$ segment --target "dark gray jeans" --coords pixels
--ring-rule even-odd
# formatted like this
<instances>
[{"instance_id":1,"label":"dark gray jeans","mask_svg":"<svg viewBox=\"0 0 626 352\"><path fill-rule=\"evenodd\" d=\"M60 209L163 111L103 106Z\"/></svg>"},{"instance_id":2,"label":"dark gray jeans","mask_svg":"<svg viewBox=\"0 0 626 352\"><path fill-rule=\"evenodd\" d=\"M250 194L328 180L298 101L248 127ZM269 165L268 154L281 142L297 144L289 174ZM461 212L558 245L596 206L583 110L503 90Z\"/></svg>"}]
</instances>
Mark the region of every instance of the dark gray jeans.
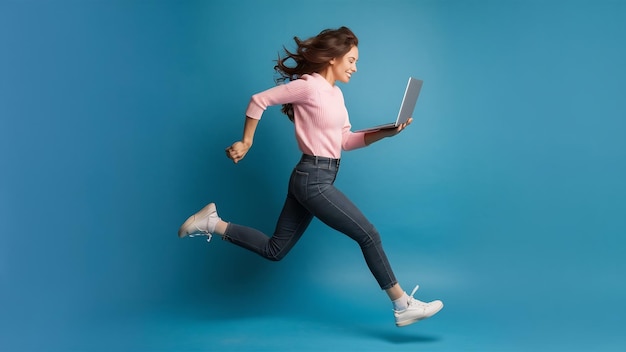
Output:
<instances>
[{"instance_id":1,"label":"dark gray jeans","mask_svg":"<svg viewBox=\"0 0 626 352\"><path fill-rule=\"evenodd\" d=\"M333 185L339 168L340 160L311 156L305 154L294 169L290 178L287 197L275 229L273 236L269 237L256 229L231 223L227 227L224 239L256 253L267 259L277 261L282 259L302 236L314 216L332 228L344 233L358 243L370 270L382 289L387 289L395 285L397 281L382 246L379 233L354 204L340 191Z\"/></svg>"}]
</instances>

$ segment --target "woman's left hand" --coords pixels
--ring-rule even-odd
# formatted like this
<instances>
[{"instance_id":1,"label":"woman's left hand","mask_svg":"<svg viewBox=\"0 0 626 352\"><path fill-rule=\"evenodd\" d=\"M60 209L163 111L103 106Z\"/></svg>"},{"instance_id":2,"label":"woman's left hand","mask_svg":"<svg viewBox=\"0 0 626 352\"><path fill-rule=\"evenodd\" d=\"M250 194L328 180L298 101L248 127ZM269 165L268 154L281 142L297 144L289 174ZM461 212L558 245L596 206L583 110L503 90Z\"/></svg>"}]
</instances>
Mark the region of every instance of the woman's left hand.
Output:
<instances>
[{"instance_id":1,"label":"woman's left hand","mask_svg":"<svg viewBox=\"0 0 626 352\"><path fill-rule=\"evenodd\" d=\"M394 136L401 132L404 129L409 125L410 125L413 119L411 117L404 123L400 125L394 129L382 130L388 132L390 133L386 136Z\"/></svg>"},{"instance_id":2,"label":"woman's left hand","mask_svg":"<svg viewBox=\"0 0 626 352\"><path fill-rule=\"evenodd\" d=\"M408 126L412 123L412 118L409 118L406 123L404 123L395 128L385 129L375 131L371 132L365 134L365 142L367 146L382 139L388 137L394 136L398 134Z\"/></svg>"}]
</instances>

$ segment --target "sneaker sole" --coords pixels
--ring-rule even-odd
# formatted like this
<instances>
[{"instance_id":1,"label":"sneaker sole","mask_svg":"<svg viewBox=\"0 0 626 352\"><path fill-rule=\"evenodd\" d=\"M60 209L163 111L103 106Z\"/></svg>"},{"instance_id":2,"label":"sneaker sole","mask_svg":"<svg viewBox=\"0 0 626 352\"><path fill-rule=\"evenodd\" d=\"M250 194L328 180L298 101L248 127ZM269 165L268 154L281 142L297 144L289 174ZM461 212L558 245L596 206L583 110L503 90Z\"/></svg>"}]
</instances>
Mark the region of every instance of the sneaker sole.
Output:
<instances>
[{"instance_id":1,"label":"sneaker sole","mask_svg":"<svg viewBox=\"0 0 626 352\"><path fill-rule=\"evenodd\" d=\"M396 322L396 326L399 327L403 327L431 317L439 312L443 307L443 302L441 305L435 312L428 316L420 318L402 321L400 322Z\"/></svg>"},{"instance_id":2,"label":"sneaker sole","mask_svg":"<svg viewBox=\"0 0 626 352\"><path fill-rule=\"evenodd\" d=\"M178 231L178 237L183 238L189 235L197 230L194 224L195 222L196 215L200 215L207 212L211 212L215 210L215 203L210 203L196 213L190 216L181 226Z\"/></svg>"}]
</instances>

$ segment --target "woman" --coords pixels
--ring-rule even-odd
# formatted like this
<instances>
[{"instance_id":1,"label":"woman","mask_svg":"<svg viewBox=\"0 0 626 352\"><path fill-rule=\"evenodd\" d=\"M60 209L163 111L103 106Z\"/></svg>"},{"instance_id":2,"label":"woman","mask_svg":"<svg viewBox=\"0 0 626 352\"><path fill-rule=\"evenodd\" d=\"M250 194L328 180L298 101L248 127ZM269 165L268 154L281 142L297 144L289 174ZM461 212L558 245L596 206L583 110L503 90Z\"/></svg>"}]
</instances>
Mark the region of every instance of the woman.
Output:
<instances>
[{"instance_id":1,"label":"woman","mask_svg":"<svg viewBox=\"0 0 626 352\"><path fill-rule=\"evenodd\" d=\"M397 282L382 246L379 234L375 228L348 198L333 185L340 163L340 151L364 147L382 139L399 133L411 123L412 119L396 128L364 133L352 132L342 93L336 82L348 83L352 75L357 71L358 51L358 39L349 28L342 27L337 29L325 29L316 36L303 41L296 37L297 51L292 53L285 49L286 56L278 59L275 68L287 83L253 95L247 109L242 141L236 142L226 149L226 155L236 164L244 157L252 145L255 131L262 114L268 106L283 105L282 111L294 122L297 142L303 155L291 174L287 197L271 238L255 229L223 221L217 214L215 203L211 203L195 214L189 217L179 229L179 237L206 235L210 241L211 234L218 234L224 239L274 261L282 259L300 238L313 218L316 217L329 226L347 235L359 244L367 264L381 288L385 290L393 304L396 326L404 326L434 315L444 306L440 300L426 303L413 298L416 288L409 296ZM287 60L295 61L295 66L287 66Z\"/></svg>"}]
</instances>

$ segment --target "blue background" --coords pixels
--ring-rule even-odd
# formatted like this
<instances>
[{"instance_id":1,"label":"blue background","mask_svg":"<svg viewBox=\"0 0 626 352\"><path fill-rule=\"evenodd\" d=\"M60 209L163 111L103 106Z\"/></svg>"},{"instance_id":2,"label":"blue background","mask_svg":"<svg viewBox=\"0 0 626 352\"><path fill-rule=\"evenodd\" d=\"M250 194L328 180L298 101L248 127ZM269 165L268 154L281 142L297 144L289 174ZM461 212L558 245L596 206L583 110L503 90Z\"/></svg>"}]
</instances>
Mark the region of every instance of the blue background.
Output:
<instances>
[{"instance_id":1,"label":"blue background","mask_svg":"<svg viewBox=\"0 0 626 352\"><path fill-rule=\"evenodd\" d=\"M626 2L617 0L561 1L213 1L0 1L0 226L0 350L162 351L207 350L355 350L502 351L625 350L626 194L626 106L623 99L626 76ZM400 330L394 326L391 306L367 270L356 244L315 220L303 239L282 262L272 263L225 242L176 238L178 225L207 202L215 201L223 219L271 231L283 201L289 172L299 157L291 124L276 106L265 113L252 149L243 163L233 165L222 150L239 138L250 94L273 86L273 62L283 45L293 49L293 35L305 38L344 24L360 37L359 71L348 85L341 85L354 127L365 127L394 118L408 75L425 80L412 126L400 135L364 149L344 153L338 184L381 231L388 255L405 290L419 283L418 299L442 299L447 306L434 318Z\"/></svg>"}]
</instances>

